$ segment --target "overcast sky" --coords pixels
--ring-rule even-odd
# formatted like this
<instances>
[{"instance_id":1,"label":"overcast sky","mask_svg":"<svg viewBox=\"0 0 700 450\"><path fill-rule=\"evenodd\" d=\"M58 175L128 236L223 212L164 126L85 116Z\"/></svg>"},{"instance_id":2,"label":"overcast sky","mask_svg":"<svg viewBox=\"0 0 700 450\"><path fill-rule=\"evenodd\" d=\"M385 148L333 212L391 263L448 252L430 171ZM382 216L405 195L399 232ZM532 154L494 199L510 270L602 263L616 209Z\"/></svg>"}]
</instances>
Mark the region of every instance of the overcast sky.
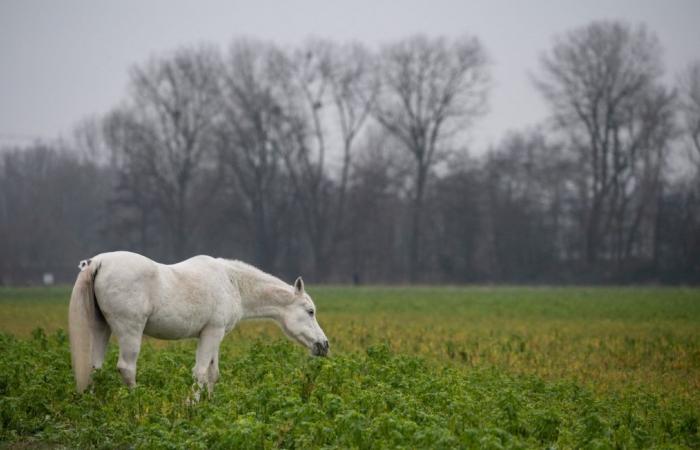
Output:
<instances>
[{"instance_id":1,"label":"overcast sky","mask_svg":"<svg viewBox=\"0 0 700 450\"><path fill-rule=\"evenodd\" d=\"M656 33L663 44L669 81L693 59L700 59L700 0L623 0L439 1L396 1L368 0L336 1L160 1L130 0L106 1L0 0L0 144L70 136L76 123L89 116L103 114L125 97L129 66L158 53L183 45L207 42L226 47L233 37L242 35L271 40L283 44L296 44L311 36L343 40L358 40L373 46L417 32L433 35L457 36L466 32L478 36L490 54L494 81L490 99L490 112L474 125L472 144L477 151L498 141L505 131L534 125L547 116L547 109L531 83L531 75L537 71L539 55L551 46L553 37L595 19L620 19L634 24L644 22Z\"/></svg>"}]
</instances>

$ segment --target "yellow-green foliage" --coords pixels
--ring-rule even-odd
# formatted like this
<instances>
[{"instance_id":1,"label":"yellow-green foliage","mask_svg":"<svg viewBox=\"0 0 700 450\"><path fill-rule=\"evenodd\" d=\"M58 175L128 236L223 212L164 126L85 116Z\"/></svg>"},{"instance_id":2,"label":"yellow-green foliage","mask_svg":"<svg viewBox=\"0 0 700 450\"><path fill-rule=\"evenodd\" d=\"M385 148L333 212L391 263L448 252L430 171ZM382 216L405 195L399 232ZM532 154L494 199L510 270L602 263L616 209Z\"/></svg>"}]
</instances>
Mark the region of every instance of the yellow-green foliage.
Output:
<instances>
[{"instance_id":1,"label":"yellow-green foliage","mask_svg":"<svg viewBox=\"0 0 700 450\"><path fill-rule=\"evenodd\" d=\"M222 348L222 375L215 398L194 407L186 403L195 343L167 343L148 339L139 362L137 391L128 393L117 378L115 344L92 392L80 398L73 393L64 333L69 289L0 289L0 332L9 333L0 339L0 440L30 443L38 441L68 445L143 446L228 447L294 447L325 446L354 447L396 446L417 447L598 447L699 446L700 388L700 290L679 288L548 288L316 287L309 290L318 305L319 320L331 342L332 359L311 360L303 350L285 341L277 327L268 323L244 323L227 337Z\"/></svg>"}]
</instances>

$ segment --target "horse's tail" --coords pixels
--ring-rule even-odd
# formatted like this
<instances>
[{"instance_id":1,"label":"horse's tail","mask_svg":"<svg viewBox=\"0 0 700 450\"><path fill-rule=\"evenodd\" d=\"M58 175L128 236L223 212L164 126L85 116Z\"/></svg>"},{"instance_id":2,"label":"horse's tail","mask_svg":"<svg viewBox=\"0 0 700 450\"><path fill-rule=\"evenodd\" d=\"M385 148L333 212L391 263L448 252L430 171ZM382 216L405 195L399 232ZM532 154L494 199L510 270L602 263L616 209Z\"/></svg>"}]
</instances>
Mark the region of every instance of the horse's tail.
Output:
<instances>
[{"instance_id":1,"label":"horse's tail","mask_svg":"<svg viewBox=\"0 0 700 450\"><path fill-rule=\"evenodd\" d=\"M72 366L75 378L77 391L81 394L89 384L92 367L93 330L97 324L99 312L96 302L94 291L94 277L98 268L98 264L90 265L91 260L80 261L79 266L81 270L73 287L69 307L69 331Z\"/></svg>"}]
</instances>

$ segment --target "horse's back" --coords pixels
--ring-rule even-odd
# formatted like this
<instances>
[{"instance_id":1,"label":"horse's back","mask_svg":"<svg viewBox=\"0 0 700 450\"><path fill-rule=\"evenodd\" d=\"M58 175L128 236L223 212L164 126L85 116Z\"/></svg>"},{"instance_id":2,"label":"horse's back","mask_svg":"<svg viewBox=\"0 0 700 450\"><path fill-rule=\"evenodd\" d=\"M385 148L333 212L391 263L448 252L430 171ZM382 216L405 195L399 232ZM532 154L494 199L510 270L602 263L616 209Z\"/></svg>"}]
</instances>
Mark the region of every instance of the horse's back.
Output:
<instances>
[{"instance_id":1,"label":"horse's back","mask_svg":"<svg viewBox=\"0 0 700 450\"><path fill-rule=\"evenodd\" d=\"M162 264L136 253L125 251L117 251L97 255L91 259L91 263L98 263L99 283L102 288L128 289L135 285L142 290L144 287L154 289L164 288L164 284L178 289L184 287L179 284L184 284L191 289L198 290L210 282L211 274L220 270L214 258L202 255L193 257L181 262L170 265Z\"/></svg>"}]
</instances>

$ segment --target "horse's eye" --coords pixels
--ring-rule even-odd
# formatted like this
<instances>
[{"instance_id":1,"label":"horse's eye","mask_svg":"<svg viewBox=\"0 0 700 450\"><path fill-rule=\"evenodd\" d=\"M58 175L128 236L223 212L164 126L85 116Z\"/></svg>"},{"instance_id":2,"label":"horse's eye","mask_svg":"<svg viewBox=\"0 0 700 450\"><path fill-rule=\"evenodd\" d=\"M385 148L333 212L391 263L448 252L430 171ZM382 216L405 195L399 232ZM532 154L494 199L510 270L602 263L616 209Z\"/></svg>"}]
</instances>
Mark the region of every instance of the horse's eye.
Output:
<instances>
[{"instance_id":1,"label":"horse's eye","mask_svg":"<svg viewBox=\"0 0 700 450\"><path fill-rule=\"evenodd\" d=\"M310 316L314 316L314 311L312 310L307 310L307 311Z\"/></svg>"}]
</instances>

